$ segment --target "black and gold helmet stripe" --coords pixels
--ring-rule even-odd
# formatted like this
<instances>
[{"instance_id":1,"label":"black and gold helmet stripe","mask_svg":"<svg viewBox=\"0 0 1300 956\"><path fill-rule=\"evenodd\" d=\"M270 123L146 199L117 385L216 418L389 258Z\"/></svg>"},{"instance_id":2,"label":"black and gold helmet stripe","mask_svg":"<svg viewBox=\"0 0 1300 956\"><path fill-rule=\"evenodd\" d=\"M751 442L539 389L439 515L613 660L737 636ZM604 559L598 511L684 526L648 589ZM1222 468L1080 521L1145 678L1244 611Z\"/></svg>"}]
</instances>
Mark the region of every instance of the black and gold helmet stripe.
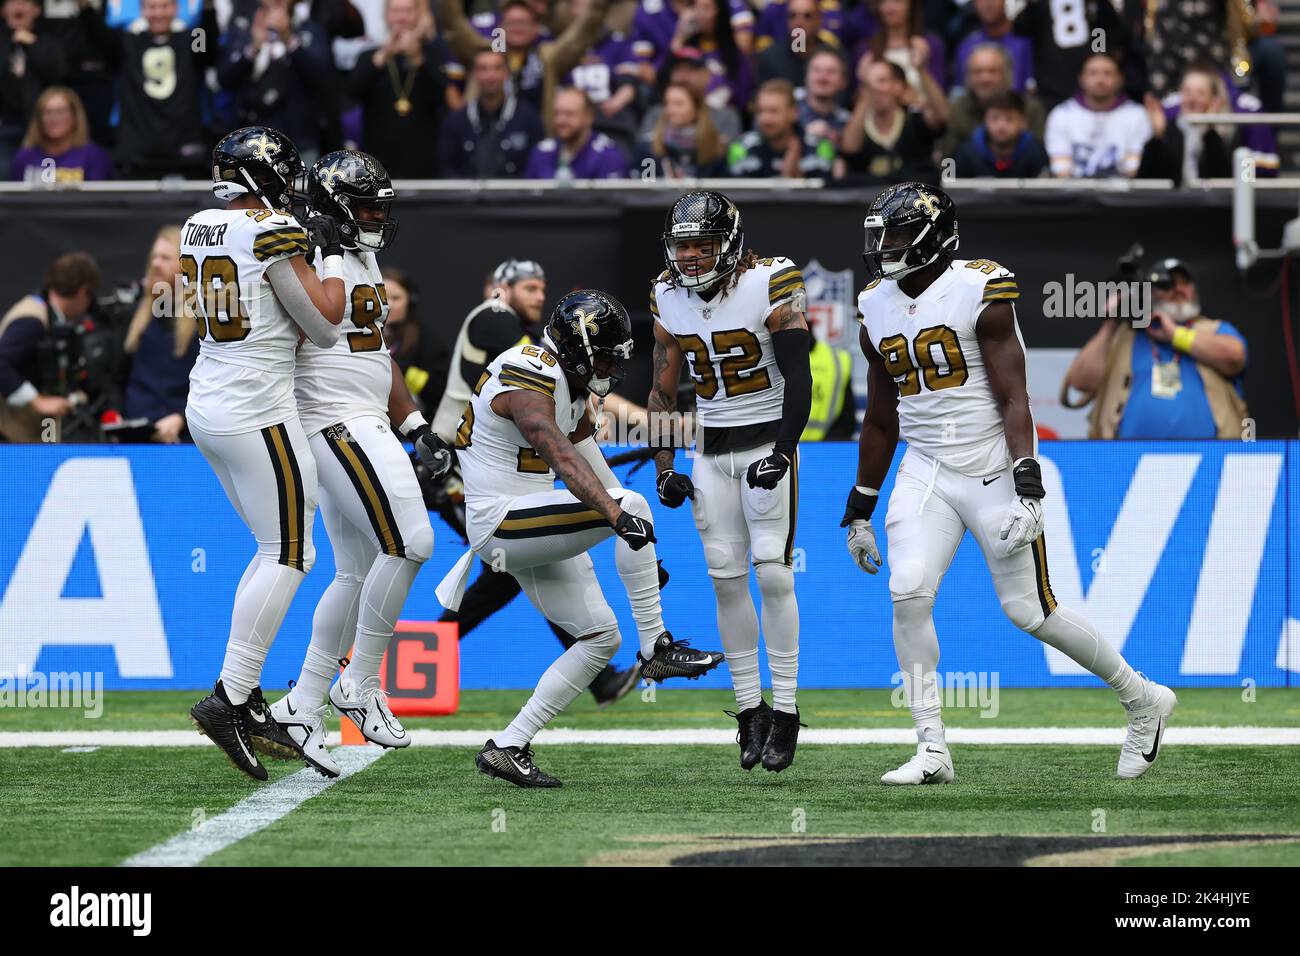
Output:
<instances>
[{"instance_id":1,"label":"black and gold helmet stripe","mask_svg":"<svg viewBox=\"0 0 1300 956\"><path fill-rule=\"evenodd\" d=\"M554 399L556 386L555 380L520 367L512 365L503 365L498 376L502 386L530 390L540 393Z\"/></svg>"},{"instance_id":2,"label":"black and gold helmet stripe","mask_svg":"<svg viewBox=\"0 0 1300 956\"><path fill-rule=\"evenodd\" d=\"M306 254L308 250L308 242L306 234L301 228L285 228L265 232L255 239L253 245L254 256L260 261L287 254L291 255Z\"/></svg>"},{"instance_id":3,"label":"black and gold helmet stripe","mask_svg":"<svg viewBox=\"0 0 1300 956\"><path fill-rule=\"evenodd\" d=\"M775 304L797 291L804 289L803 277L799 268L795 266L791 266L774 273L769 280L769 304Z\"/></svg>"},{"instance_id":4,"label":"black and gold helmet stripe","mask_svg":"<svg viewBox=\"0 0 1300 956\"><path fill-rule=\"evenodd\" d=\"M383 553L395 557L405 557L404 543L390 504L371 462L358 443L334 436L344 433L343 425L335 425L324 433L331 450L347 475L365 510Z\"/></svg>"},{"instance_id":5,"label":"black and gold helmet stripe","mask_svg":"<svg viewBox=\"0 0 1300 956\"><path fill-rule=\"evenodd\" d=\"M1045 534L1040 534L1031 546L1034 564L1036 589L1041 609L1045 617L1049 616L1057 609L1057 602L1051 588L1048 572L1046 548L1045 543Z\"/></svg>"},{"instance_id":6,"label":"black and gold helmet stripe","mask_svg":"<svg viewBox=\"0 0 1300 956\"><path fill-rule=\"evenodd\" d=\"M581 501L523 509L508 512L493 536L505 539L529 538L555 534L565 534L599 528L611 529L610 523L599 513Z\"/></svg>"},{"instance_id":7,"label":"black and gold helmet stripe","mask_svg":"<svg viewBox=\"0 0 1300 956\"><path fill-rule=\"evenodd\" d=\"M1014 278L1006 277L1007 278L989 280L985 286L982 301L1012 300L1019 297L1018 286Z\"/></svg>"},{"instance_id":8,"label":"black and gold helmet stripe","mask_svg":"<svg viewBox=\"0 0 1300 956\"><path fill-rule=\"evenodd\" d=\"M303 571L304 567L303 545L305 520L305 503L301 473L286 430L283 423L262 428L261 433L269 453L276 483L280 530L280 553L278 563Z\"/></svg>"}]
</instances>

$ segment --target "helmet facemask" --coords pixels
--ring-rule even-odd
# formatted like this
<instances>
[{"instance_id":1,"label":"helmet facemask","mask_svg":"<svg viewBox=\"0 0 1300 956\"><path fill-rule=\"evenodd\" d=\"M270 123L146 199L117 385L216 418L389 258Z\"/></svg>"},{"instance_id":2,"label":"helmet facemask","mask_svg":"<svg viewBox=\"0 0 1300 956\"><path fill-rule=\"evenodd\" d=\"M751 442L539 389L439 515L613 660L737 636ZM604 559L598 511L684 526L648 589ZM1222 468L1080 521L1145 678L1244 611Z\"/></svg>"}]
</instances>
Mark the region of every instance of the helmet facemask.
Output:
<instances>
[{"instance_id":1,"label":"helmet facemask","mask_svg":"<svg viewBox=\"0 0 1300 956\"><path fill-rule=\"evenodd\" d=\"M863 258L867 266L869 280L883 278L896 281L931 264L950 246L955 249L956 235L944 244L939 242L932 221L922 218L899 224L887 224L881 215L868 215L864 221L866 236Z\"/></svg>"},{"instance_id":2,"label":"helmet facemask","mask_svg":"<svg viewBox=\"0 0 1300 956\"><path fill-rule=\"evenodd\" d=\"M689 289L707 288L733 271L739 258L739 249L733 249L733 238L717 231L704 231L696 223L677 223L672 228L672 232L664 237L665 260L679 286ZM682 263L689 260L678 260L676 244L683 239L705 239L712 240L716 252L713 266L709 271L690 276L682 269Z\"/></svg>"}]
</instances>

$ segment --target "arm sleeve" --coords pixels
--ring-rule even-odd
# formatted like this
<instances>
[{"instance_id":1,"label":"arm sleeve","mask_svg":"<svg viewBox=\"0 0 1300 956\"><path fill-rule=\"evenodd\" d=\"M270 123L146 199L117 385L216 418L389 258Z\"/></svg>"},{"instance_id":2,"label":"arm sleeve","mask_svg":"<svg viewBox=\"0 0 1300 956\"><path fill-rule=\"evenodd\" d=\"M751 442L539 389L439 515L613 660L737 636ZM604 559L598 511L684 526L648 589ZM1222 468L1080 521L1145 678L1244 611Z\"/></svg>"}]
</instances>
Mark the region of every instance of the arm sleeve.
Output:
<instances>
[{"instance_id":1,"label":"arm sleeve","mask_svg":"<svg viewBox=\"0 0 1300 956\"><path fill-rule=\"evenodd\" d=\"M588 464L598 479L606 489L620 487L621 483L611 470L593 435L575 444L574 447Z\"/></svg>"},{"instance_id":2,"label":"arm sleeve","mask_svg":"<svg viewBox=\"0 0 1300 956\"><path fill-rule=\"evenodd\" d=\"M772 334L772 339L776 362L785 380L781 422L776 443L776 450L792 456L799 439L807 424L810 412L812 381L809 359L810 345L810 334L807 329L782 329Z\"/></svg>"},{"instance_id":3,"label":"arm sleeve","mask_svg":"<svg viewBox=\"0 0 1300 956\"><path fill-rule=\"evenodd\" d=\"M265 274L281 304L314 345L324 349L332 347L340 337L340 326L329 322L316 307L294 271L288 258L281 258L271 263L265 270Z\"/></svg>"}]
</instances>

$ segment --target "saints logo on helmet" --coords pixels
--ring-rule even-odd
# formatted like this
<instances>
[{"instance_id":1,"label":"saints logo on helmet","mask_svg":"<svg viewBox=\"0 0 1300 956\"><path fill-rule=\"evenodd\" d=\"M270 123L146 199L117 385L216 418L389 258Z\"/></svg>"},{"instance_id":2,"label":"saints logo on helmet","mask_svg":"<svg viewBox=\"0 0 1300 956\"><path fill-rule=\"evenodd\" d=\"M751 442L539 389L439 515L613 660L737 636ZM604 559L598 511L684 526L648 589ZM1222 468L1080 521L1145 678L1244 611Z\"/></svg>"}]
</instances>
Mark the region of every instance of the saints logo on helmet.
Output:
<instances>
[{"instance_id":1,"label":"saints logo on helmet","mask_svg":"<svg viewBox=\"0 0 1300 956\"><path fill-rule=\"evenodd\" d=\"M954 202L942 189L917 182L908 182L889 187L877 196L869 208L864 224L866 235L863 256L870 281L883 277L896 280L934 262L942 254L955 252L958 246L958 231Z\"/></svg>"},{"instance_id":2,"label":"saints logo on helmet","mask_svg":"<svg viewBox=\"0 0 1300 956\"><path fill-rule=\"evenodd\" d=\"M625 308L617 299L601 291L586 289L569 293L556 304L544 332L544 341L555 354L565 372L582 381L591 393L604 397L624 376L623 362L632 355L631 323Z\"/></svg>"},{"instance_id":3,"label":"saints logo on helmet","mask_svg":"<svg viewBox=\"0 0 1300 956\"><path fill-rule=\"evenodd\" d=\"M739 210L731 200L721 193L712 191L693 191L680 198L669 211L662 236L667 267L676 284L689 289L707 288L734 271L744 249L744 237ZM679 244L691 240L712 240L714 260L711 268L700 270L701 256L679 257Z\"/></svg>"},{"instance_id":4,"label":"saints logo on helmet","mask_svg":"<svg viewBox=\"0 0 1300 956\"><path fill-rule=\"evenodd\" d=\"M295 145L286 135L268 126L252 126L235 130L221 139L213 151L212 165L213 179L212 190L218 199L229 201L246 194L254 194L269 208L288 211L299 198L301 181L306 170Z\"/></svg>"},{"instance_id":5,"label":"saints logo on helmet","mask_svg":"<svg viewBox=\"0 0 1300 956\"><path fill-rule=\"evenodd\" d=\"M339 150L325 155L314 164L307 176L309 199L314 212L328 215L337 221L347 248L384 249L394 240L398 224L390 215L394 191L388 174L378 160L366 153L354 150Z\"/></svg>"}]
</instances>

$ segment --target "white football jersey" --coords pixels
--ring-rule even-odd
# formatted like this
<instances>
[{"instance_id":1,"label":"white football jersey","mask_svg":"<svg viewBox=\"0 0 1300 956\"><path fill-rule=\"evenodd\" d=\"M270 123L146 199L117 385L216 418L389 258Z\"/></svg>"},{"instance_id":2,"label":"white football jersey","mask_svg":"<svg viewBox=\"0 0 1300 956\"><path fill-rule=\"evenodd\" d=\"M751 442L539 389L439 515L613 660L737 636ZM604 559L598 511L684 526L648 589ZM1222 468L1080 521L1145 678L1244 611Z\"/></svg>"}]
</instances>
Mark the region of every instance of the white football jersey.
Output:
<instances>
[{"instance_id":1,"label":"white football jersey","mask_svg":"<svg viewBox=\"0 0 1300 956\"><path fill-rule=\"evenodd\" d=\"M976 332L977 317L990 302L1016 300L1019 291L1013 273L989 259L956 260L915 300L899 289L897 281L877 279L860 292L857 303L864 329L898 386L898 417L901 437L920 451L959 472L970 475L986 475L1004 468L1010 463L1003 422L989 385ZM1016 335L1024 348L1017 323Z\"/></svg>"},{"instance_id":2,"label":"white football jersey","mask_svg":"<svg viewBox=\"0 0 1300 956\"><path fill-rule=\"evenodd\" d=\"M695 384L698 422L704 427L719 428L761 424L781 419L785 382L777 366L766 320L779 305L804 292L801 271L787 257L760 259L755 266L745 271L730 290L707 301L693 291L671 283L667 271L660 275L651 292L650 310L655 319L674 337L688 359L690 376Z\"/></svg>"},{"instance_id":3,"label":"white football jersey","mask_svg":"<svg viewBox=\"0 0 1300 956\"><path fill-rule=\"evenodd\" d=\"M1137 171L1145 145L1152 135L1152 128L1146 110L1139 104L1123 99L1110 110L1091 110L1076 99L1070 99L1055 107L1048 116L1045 133L1045 145L1054 175L1066 175L1079 178L1107 177L1116 175L1131 176Z\"/></svg>"},{"instance_id":4,"label":"white football jersey","mask_svg":"<svg viewBox=\"0 0 1300 956\"><path fill-rule=\"evenodd\" d=\"M548 464L535 452L513 421L502 417L490 408L493 398L510 390L531 390L554 399L557 425L564 434L571 435L587 410L586 395L572 395L567 379L553 356L538 345L518 345L498 355L480 376L457 430L455 442L465 488L466 520L471 548L478 549L485 544L508 511L514 497L554 489L555 476Z\"/></svg>"},{"instance_id":5,"label":"white football jersey","mask_svg":"<svg viewBox=\"0 0 1300 956\"><path fill-rule=\"evenodd\" d=\"M324 428L360 414L375 414L386 420L392 378L390 354L384 344L382 328L389 312L382 274L374 253L369 251L350 251L344 254L343 274L346 296L341 335L333 347L322 349L306 339L298 349L295 376L295 390L299 414L304 430L309 437ZM317 256L317 275L323 274L323 257Z\"/></svg>"},{"instance_id":6,"label":"white football jersey","mask_svg":"<svg viewBox=\"0 0 1300 956\"><path fill-rule=\"evenodd\" d=\"M189 217L181 231L180 262L187 300L197 320L200 352L191 373L186 417L211 435L249 433L296 416L293 376L299 329L275 295L264 271L272 262L307 253L308 239L302 227L291 214L265 209L208 209Z\"/></svg>"}]
</instances>

